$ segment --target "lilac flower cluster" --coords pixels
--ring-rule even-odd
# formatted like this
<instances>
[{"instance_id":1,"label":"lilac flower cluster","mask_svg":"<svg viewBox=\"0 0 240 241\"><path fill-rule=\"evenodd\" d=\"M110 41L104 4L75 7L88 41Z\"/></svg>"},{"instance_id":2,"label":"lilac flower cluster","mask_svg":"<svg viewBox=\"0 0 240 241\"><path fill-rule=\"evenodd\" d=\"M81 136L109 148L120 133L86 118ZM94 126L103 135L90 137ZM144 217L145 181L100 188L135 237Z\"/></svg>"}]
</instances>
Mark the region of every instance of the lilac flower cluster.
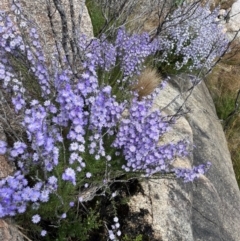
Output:
<instances>
[{"instance_id":1,"label":"lilac flower cluster","mask_svg":"<svg viewBox=\"0 0 240 241\"><path fill-rule=\"evenodd\" d=\"M4 155L5 154L7 150L7 146L6 142L0 140L0 155Z\"/></svg>"},{"instance_id":2,"label":"lilac flower cluster","mask_svg":"<svg viewBox=\"0 0 240 241\"><path fill-rule=\"evenodd\" d=\"M198 166L194 166L192 169L180 168L175 168L174 171L175 171L176 177L181 178L185 181L184 182L194 181L194 179L198 178L205 173L210 168L211 164L210 162L205 163L207 164L202 164Z\"/></svg>"},{"instance_id":3,"label":"lilac flower cluster","mask_svg":"<svg viewBox=\"0 0 240 241\"><path fill-rule=\"evenodd\" d=\"M116 123L118 123L120 119L126 103L118 103L115 98L111 96L111 86L106 86L99 92L95 99L95 100L91 106L90 115L90 124L89 129L92 131L93 135L89 137L92 143L89 146L89 152L92 154L96 153L96 154L101 156L105 156L105 150L103 144L102 134L104 134L103 131L104 129L108 135L113 135L114 133L113 129L116 127Z\"/></svg>"},{"instance_id":4,"label":"lilac flower cluster","mask_svg":"<svg viewBox=\"0 0 240 241\"><path fill-rule=\"evenodd\" d=\"M45 59L42 48L40 44L39 37L35 28L31 28L29 32L29 36L34 47L30 49L30 47L26 45L27 53L27 58L31 63L33 65L31 69L32 73L34 74L38 81L40 85L42 92L42 96L51 94L50 89L50 83L48 71L46 64Z\"/></svg>"},{"instance_id":5,"label":"lilac flower cluster","mask_svg":"<svg viewBox=\"0 0 240 241\"><path fill-rule=\"evenodd\" d=\"M229 42L223 31L223 28L217 20L218 12L218 8L211 12L209 6L194 3L189 5L185 4L181 7L177 8L167 19L163 26L159 37L161 56L158 61L168 63L169 54L181 57L182 60L175 63L175 67L178 71L180 69L191 61L190 70L204 68L209 69L214 63L215 59L223 54L227 47Z\"/></svg>"},{"instance_id":6,"label":"lilac flower cluster","mask_svg":"<svg viewBox=\"0 0 240 241\"><path fill-rule=\"evenodd\" d=\"M39 189L42 185L42 182L37 182L33 188L28 187L28 182L24 176L20 171L17 171L13 176L9 176L6 178L1 180L0 183L0 216L1 218L8 215L13 216L17 214L18 213L24 213L27 208L27 204L30 200L31 202L44 201L45 199L45 193Z\"/></svg>"},{"instance_id":7,"label":"lilac flower cluster","mask_svg":"<svg viewBox=\"0 0 240 241\"><path fill-rule=\"evenodd\" d=\"M159 110L151 112L152 102L153 101L146 98L139 102L135 97L129 109L129 113L126 117L122 119L114 142L111 146L123 150L123 154L127 162L122 168L126 171L143 171L148 176L158 172L166 172L170 171L169 166L173 161L175 156L185 156L187 153L187 143L180 141L179 143L173 144L159 145L159 141L161 137L169 128L169 122L166 117L162 116Z\"/></svg>"},{"instance_id":8,"label":"lilac flower cluster","mask_svg":"<svg viewBox=\"0 0 240 241\"><path fill-rule=\"evenodd\" d=\"M25 107L26 103L26 90L23 86L21 78L23 78L19 74L15 72L14 68L11 61L7 56L14 56L15 59L18 59L20 65L24 61L28 61L31 63L31 67L28 71L32 73L39 82L39 84L42 90L42 95L46 95L50 94L50 83L47 69L43 52L39 41L39 37L37 33L36 29L32 28L29 30L26 23L21 21L20 27L22 32L27 33L33 46L28 46L23 40L20 33L13 24L10 18L5 12L1 11L0 20L1 25L0 30L0 44L1 48L0 52L1 56L0 65L0 78L3 82L3 87L9 91L13 92L12 102L15 107L15 110L18 111ZM16 6L18 5L13 5L13 11L17 11ZM25 60L21 57L24 56ZM20 19L22 21L25 19Z\"/></svg>"},{"instance_id":9,"label":"lilac flower cluster","mask_svg":"<svg viewBox=\"0 0 240 241\"><path fill-rule=\"evenodd\" d=\"M134 75L139 74L142 67L143 63L147 57L156 52L159 48L159 44L157 39L150 41L150 37L147 33L139 34L131 34L127 32L125 28L120 28L117 33L115 42L111 43L107 41L105 36L103 36L99 39L94 39L89 42L85 36L81 36L80 42L81 40L80 49L86 54L86 58L90 58L86 62L88 66L92 64L96 65L106 71L109 71L120 62L120 68L123 73L123 80L128 77L132 77Z\"/></svg>"},{"instance_id":10,"label":"lilac flower cluster","mask_svg":"<svg viewBox=\"0 0 240 241\"><path fill-rule=\"evenodd\" d=\"M57 193L59 185L67 182L79 189L78 184L80 173L83 178L95 178L88 169L85 174L86 163L85 156L97 161L115 162L114 158L109 154L117 149L124 156L126 163L122 166L125 171L142 171L148 176L158 172L175 171L176 175L187 181L193 181L193 173L201 173L206 170L202 166L196 167L192 170L172 170L170 166L176 156L185 156L187 152L187 144L183 141L163 145L159 145L159 139L168 130L169 124L167 119L158 111L151 112L154 94L139 101L136 95L129 101L118 101L112 92L112 87L107 83L102 83L97 73L99 69L108 73L115 65L119 64L123 77L122 81L128 79L133 82L133 75L138 74L146 57L154 53L160 48L157 40L151 41L146 33L139 35L130 35L123 29L119 29L115 42L111 43L103 38L90 41L82 36L79 45L83 55L81 73L76 77L68 63L62 68L51 69L54 64L47 64L40 44L37 31L26 23L21 25L32 46L27 46L13 26L9 18L3 14L0 18L0 80L5 89L13 92L12 100L16 111L22 111L23 115L22 127L26 134L26 140L14 142L11 146L0 140L0 154L7 154L10 159L20 171L0 181L0 217L11 216L25 212L32 202L37 209L42 202L48 202L52 193ZM22 79L11 65L8 57L10 52L15 58L22 54L28 61L29 69L36 79L41 89L41 98L35 99L23 88ZM120 235L119 224L116 220L110 235L114 241L116 235ZM24 176L30 175L34 167L37 171L35 176L31 176L31 185ZM104 137L115 139L110 147L105 145ZM32 223L41 222L41 217L37 214L32 217ZM49 72L54 73L54 78L50 79ZM46 235L43 229L42 236ZM57 177L63 179L58 181Z\"/></svg>"},{"instance_id":11,"label":"lilac flower cluster","mask_svg":"<svg viewBox=\"0 0 240 241\"><path fill-rule=\"evenodd\" d=\"M23 173L18 171L12 176L8 176L7 178L0 180L0 217L10 216L14 216L19 213L19 214L24 213L27 209L28 203L31 202L38 204L38 202L48 202L50 193L57 191L57 178L53 176L49 177L49 178L45 184L41 181L36 182L33 187L28 187L28 182Z\"/></svg>"},{"instance_id":12,"label":"lilac flower cluster","mask_svg":"<svg viewBox=\"0 0 240 241\"><path fill-rule=\"evenodd\" d=\"M10 153L11 157L15 158L16 157L19 155L23 154L25 150L27 147L27 145L25 143L21 142L15 142L12 149Z\"/></svg>"},{"instance_id":13,"label":"lilac flower cluster","mask_svg":"<svg viewBox=\"0 0 240 241\"><path fill-rule=\"evenodd\" d=\"M15 110L18 111L25 105L25 101L23 96L26 91L21 82L18 78L18 76L15 76L13 72L14 72L12 67L8 60L7 56L14 53L15 49L18 48L22 51L24 50L24 46L22 38L18 33L9 16L4 11L0 11L0 53L1 57L0 62L0 81L3 81L3 88L7 89L10 93L11 90L13 93L12 97L12 101L15 107Z\"/></svg>"},{"instance_id":14,"label":"lilac flower cluster","mask_svg":"<svg viewBox=\"0 0 240 241\"><path fill-rule=\"evenodd\" d=\"M118 32L116 40L116 46L118 49L118 55L122 61L121 62L121 66L124 73L124 76L131 76L135 74L139 74L141 65L147 57L154 53L158 50L159 46L158 40L150 41L150 36L146 33L140 34L135 34L131 35L127 33L125 29L119 29Z\"/></svg>"},{"instance_id":15,"label":"lilac flower cluster","mask_svg":"<svg viewBox=\"0 0 240 241\"><path fill-rule=\"evenodd\" d=\"M75 175L76 175L74 170L71 168L67 168L63 174L62 175L62 179L68 181L72 182L74 186L75 184L76 186L76 179Z\"/></svg>"},{"instance_id":16,"label":"lilac flower cluster","mask_svg":"<svg viewBox=\"0 0 240 241\"><path fill-rule=\"evenodd\" d=\"M91 57L91 62L95 62L98 66L106 71L109 71L115 64L117 55L116 46L115 46L111 43L107 41L106 40L106 36L102 35L100 39L93 39L89 44L85 36L81 36L80 41L81 45L80 43L81 50L85 53L87 57Z\"/></svg>"},{"instance_id":17,"label":"lilac flower cluster","mask_svg":"<svg viewBox=\"0 0 240 241\"><path fill-rule=\"evenodd\" d=\"M33 163L38 163L42 164L43 161L45 167L47 171L52 171L53 167L58 164L59 151L57 146L55 146L55 142L61 141L61 136L58 129L54 126L50 126L48 122L52 121L48 118L51 113L51 110L55 108L50 104L45 102L45 106L40 104L36 99L31 102L31 108L25 110L25 115L23 123L22 123L26 130L27 135L28 139L31 143L31 149L34 151L32 157Z\"/></svg>"}]
</instances>

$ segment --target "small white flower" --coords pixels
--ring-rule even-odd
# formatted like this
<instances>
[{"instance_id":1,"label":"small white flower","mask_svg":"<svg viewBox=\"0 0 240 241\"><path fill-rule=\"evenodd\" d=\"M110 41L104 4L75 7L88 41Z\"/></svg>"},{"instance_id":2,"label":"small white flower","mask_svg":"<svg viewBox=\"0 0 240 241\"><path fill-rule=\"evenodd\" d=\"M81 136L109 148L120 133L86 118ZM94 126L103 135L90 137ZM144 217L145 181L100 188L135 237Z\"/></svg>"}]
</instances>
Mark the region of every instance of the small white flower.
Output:
<instances>
[{"instance_id":1,"label":"small white flower","mask_svg":"<svg viewBox=\"0 0 240 241\"><path fill-rule=\"evenodd\" d=\"M98 160L100 159L100 156L99 155L95 155L95 159Z\"/></svg>"},{"instance_id":2,"label":"small white flower","mask_svg":"<svg viewBox=\"0 0 240 241\"><path fill-rule=\"evenodd\" d=\"M77 150L79 146L78 143L75 142L71 143L69 150L70 149L72 151L73 151Z\"/></svg>"},{"instance_id":3,"label":"small white flower","mask_svg":"<svg viewBox=\"0 0 240 241\"><path fill-rule=\"evenodd\" d=\"M111 156L109 155L106 156L107 161L110 161L111 160Z\"/></svg>"},{"instance_id":4,"label":"small white flower","mask_svg":"<svg viewBox=\"0 0 240 241\"><path fill-rule=\"evenodd\" d=\"M110 240L114 240L115 238L115 236L112 232L109 236Z\"/></svg>"},{"instance_id":5,"label":"small white flower","mask_svg":"<svg viewBox=\"0 0 240 241\"><path fill-rule=\"evenodd\" d=\"M44 236L42 237L46 236L47 233L46 230L42 230L41 232L41 236Z\"/></svg>"},{"instance_id":6,"label":"small white flower","mask_svg":"<svg viewBox=\"0 0 240 241\"><path fill-rule=\"evenodd\" d=\"M89 172L87 172L86 175L87 178L89 178L93 175Z\"/></svg>"},{"instance_id":7,"label":"small white flower","mask_svg":"<svg viewBox=\"0 0 240 241\"><path fill-rule=\"evenodd\" d=\"M116 197L117 196L117 192L113 192L112 194L112 198Z\"/></svg>"},{"instance_id":8,"label":"small white flower","mask_svg":"<svg viewBox=\"0 0 240 241\"><path fill-rule=\"evenodd\" d=\"M84 152L85 150L85 149L84 145L79 145L79 149L78 147L79 152Z\"/></svg>"},{"instance_id":9,"label":"small white flower","mask_svg":"<svg viewBox=\"0 0 240 241\"><path fill-rule=\"evenodd\" d=\"M117 235L120 236L121 236L121 232L122 231L118 230Z\"/></svg>"},{"instance_id":10,"label":"small white flower","mask_svg":"<svg viewBox=\"0 0 240 241\"><path fill-rule=\"evenodd\" d=\"M35 223L39 223L41 219L41 217L37 214L33 216L32 217L32 222Z\"/></svg>"},{"instance_id":11,"label":"small white flower","mask_svg":"<svg viewBox=\"0 0 240 241\"><path fill-rule=\"evenodd\" d=\"M132 145L132 147L131 145L129 149L131 152L135 152L136 151L136 147Z\"/></svg>"}]
</instances>

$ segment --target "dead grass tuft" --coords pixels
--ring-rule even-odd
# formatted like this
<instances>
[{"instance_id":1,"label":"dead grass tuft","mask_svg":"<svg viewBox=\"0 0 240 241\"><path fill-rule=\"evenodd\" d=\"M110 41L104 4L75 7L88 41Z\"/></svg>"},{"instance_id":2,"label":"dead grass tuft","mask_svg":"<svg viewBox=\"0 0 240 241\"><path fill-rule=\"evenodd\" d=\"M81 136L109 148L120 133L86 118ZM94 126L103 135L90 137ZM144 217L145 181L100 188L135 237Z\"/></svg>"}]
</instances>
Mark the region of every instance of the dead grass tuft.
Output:
<instances>
[{"instance_id":1,"label":"dead grass tuft","mask_svg":"<svg viewBox=\"0 0 240 241\"><path fill-rule=\"evenodd\" d=\"M235 1L236 0L214 0L215 6L216 7L220 5L221 8L224 9L229 9Z\"/></svg>"},{"instance_id":2,"label":"dead grass tuft","mask_svg":"<svg viewBox=\"0 0 240 241\"><path fill-rule=\"evenodd\" d=\"M146 68L141 74L138 79L138 82L130 88L134 91L138 92L139 98L139 99L150 94L158 87L161 82L162 79L155 69L150 68Z\"/></svg>"},{"instance_id":3,"label":"dead grass tuft","mask_svg":"<svg viewBox=\"0 0 240 241\"><path fill-rule=\"evenodd\" d=\"M232 43L231 50L231 51L224 56L220 63L215 66L211 73L207 77L206 82L214 99L218 99L222 96L235 96L240 88L240 44L236 42Z\"/></svg>"},{"instance_id":4,"label":"dead grass tuft","mask_svg":"<svg viewBox=\"0 0 240 241\"><path fill-rule=\"evenodd\" d=\"M147 32L151 34L153 32L154 32L163 21L164 20L163 16L159 18L158 13L159 12L153 12L146 18L145 19L143 23L143 27L142 32Z\"/></svg>"}]
</instances>

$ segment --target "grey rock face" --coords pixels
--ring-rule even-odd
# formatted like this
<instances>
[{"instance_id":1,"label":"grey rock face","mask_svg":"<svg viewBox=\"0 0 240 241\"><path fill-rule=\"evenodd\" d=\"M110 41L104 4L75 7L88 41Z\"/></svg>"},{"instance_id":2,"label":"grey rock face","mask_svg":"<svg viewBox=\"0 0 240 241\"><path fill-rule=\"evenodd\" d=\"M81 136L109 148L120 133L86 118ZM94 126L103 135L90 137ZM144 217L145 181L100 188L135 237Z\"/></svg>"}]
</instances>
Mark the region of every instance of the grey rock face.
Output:
<instances>
[{"instance_id":1,"label":"grey rock face","mask_svg":"<svg viewBox=\"0 0 240 241\"><path fill-rule=\"evenodd\" d=\"M240 192L236 182L231 160L226 141L220 122L217 119L211 98L205 85L201 84L195 90L189 100L189 103L194 111L189 114L189 124L191 125L193 132L193 139L196 146L193 152L193 158L194 164L198 164L206 160L212 161L212 165L205 179L200 179L193 184L192 225L194 240L212 240L235 241L240 240Z\"/></svg>"},{"instance_id":2,"label":"grey rock face","mask_svg":"<svg viewBox=\"0 0 240 241\"><path fill-rule=\"evenodd\" d=\"M133 213L138 213L142 210L148 210L147 214L144 216L145 220L153 229L153 236L156 240L169 241L240 241L240 194L235 177L230 156L224 134L220 123L216 115L214 104L204 83L198 84L191 93L185 91L191 86L191 82L190 78L186 76L176 79L172 79L165 89L159 95L155 102L155 108L164 108L163 111L168 114L175 114L182 105L184 110L189 112L179 119L173 127L172 132L165 137L165 140L169 140L176 141L181 138L188 138L192 152L187 158L175 162L175 166L187 167L193 165L197 165L207 161L211 161L212 165L206 176L202 176L197 180L192 183L183 183L180 180L170 179L166 177L151 179L142 183L143 192L133 196L130 202L130 208Z\"/></svg>"},{"instance_id":3,"label":"grey rock face","mask_svg":"<svg viewBox=\"0 0 240 241\"><path fill-rule=\"evenodd\" d=\"M228 23L227 22L226 26L228 30L228 35L230 39L233 39L237 32L238 33L237 36L238 43L240 40L240 36L239 32L240 28L240 0L236 0L233 4L230 10L229 17L230 17Z\"/></svg>"}]
</instances>

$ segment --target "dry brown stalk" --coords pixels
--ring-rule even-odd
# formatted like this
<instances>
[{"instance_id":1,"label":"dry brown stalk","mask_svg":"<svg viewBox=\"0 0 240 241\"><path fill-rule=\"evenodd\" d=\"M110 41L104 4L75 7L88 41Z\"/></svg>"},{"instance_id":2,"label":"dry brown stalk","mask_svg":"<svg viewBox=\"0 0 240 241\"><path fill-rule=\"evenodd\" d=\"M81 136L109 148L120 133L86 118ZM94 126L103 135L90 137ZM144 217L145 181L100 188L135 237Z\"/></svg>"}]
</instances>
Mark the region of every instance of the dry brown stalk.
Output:
<instances>
[{"instance_id":1,"label":"dry brown stalk","mask_svg":"<svg viewBox=\"0 0 240 241\"><path fill-rule=\"evenodd\" d=\"M139 96L139 99L152 93L161 82L162 79L160 75L158 74L156 69L148 68L146 68L141 74L138 79L138 81L137 83L133 85L131 89L134 91L137 91Z\"/></svg>"}]
</instances>

